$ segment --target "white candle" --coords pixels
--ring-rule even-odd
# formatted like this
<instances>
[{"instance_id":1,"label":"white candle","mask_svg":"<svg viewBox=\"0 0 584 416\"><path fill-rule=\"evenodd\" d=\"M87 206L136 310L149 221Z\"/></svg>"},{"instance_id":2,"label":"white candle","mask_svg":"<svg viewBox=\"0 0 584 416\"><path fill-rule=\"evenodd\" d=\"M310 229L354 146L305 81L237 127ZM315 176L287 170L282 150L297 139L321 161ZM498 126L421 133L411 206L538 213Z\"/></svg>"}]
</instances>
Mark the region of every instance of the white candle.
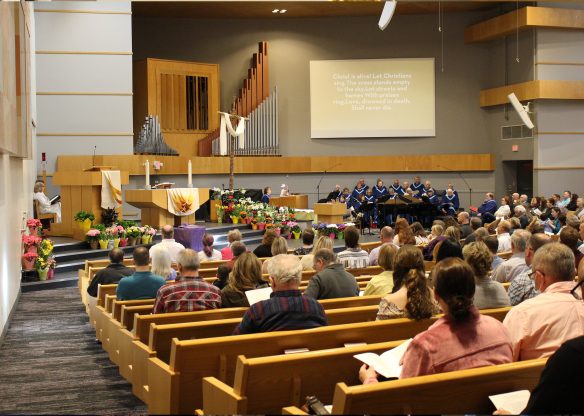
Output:
<instances>
[{"instance_id":1,"label":"white candle","mask_svg":"<svg viewBox=\"0 0 584 416\"><path fill-rule=\"evenodd\" d=\"M149 160L146 160L145 165L145 181L146 181L145 185L145 189L151 189L150 182L150 173L149 164Z\"/></svg>"},{"instance_id":2,"label":"white candle","mask_svg":"<svg viewBox=\"0 0 584 416\"><path fill-rule=\"evenodd\" d=\"M192 180L192 163L190 159L188 162L188 187L191 188L193 187Z\"/></svg>"}]
</instances>

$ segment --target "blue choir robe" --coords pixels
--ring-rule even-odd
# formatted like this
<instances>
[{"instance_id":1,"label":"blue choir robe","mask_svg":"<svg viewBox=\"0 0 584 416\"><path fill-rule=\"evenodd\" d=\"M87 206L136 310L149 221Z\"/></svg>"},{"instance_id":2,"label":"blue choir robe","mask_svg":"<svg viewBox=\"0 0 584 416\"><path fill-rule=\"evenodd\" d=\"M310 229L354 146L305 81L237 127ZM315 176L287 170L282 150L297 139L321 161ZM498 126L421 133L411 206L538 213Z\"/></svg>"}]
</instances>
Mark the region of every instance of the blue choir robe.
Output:
<instances>
[{"instance_id":1,"label":"blue choir robe","mask_svg":"<svg viewBox=\"0 0 584 416\"><path fill-rule=\"evenodd\" d=\"M374 195L369 195L371 196L365 195L363 199L363 203L370 204L371 204L375 203L375 199L376 199Z\"/></svg>"},{"instance_id":2,"label":"blue choir robe","mask_svg":"<svg viewBox=\"0 0 584 416\"><path fill-rule=\"evenodd\" d=\"M416 195L421 196L424 192L424 185L421 183L417 184L413 183L408 187L413 191L414 195Z\"/></svg>"},{"instance_id":3,"label":"blue choir robe","mask_svg":"<svg viewBox=\"0 0 584 416\"><path fill-rule=\"evenodd\" d=\"M264 194L261 199L261 202L264 203L269 203L270 197L270 195L266 194Z\"/></svg>"},{"instance_id":4,"label":"blue choir robe","mask_svg":"<svg viewBox=\"0 0 584 416\"><path fill-rule=\"evenodd\" d=\"M401 195L403 196L406 192L407 188L403 188L401 185L397 191L396 189L396 194Z\"/></svg>"},{"instance_id":5,"label":"blue choir robe","mask_svg":"<svg viewBox=\"0 0 584 416\"><path fill-rule=\"evenodd\" d=\"M362 186L364 187L358 188L355 185L355 187L351 194L354 199L360 200L361 196L365 196L366 191L370 188L366 185Z\"/></svg>"},{"instance_id":6,"label":"blue choir robe","mask_svg":"<svg viewBox=\"0 0 584 416\"><path fill-rule=\"evenodd\" d=\"M396 188L396 186L392 184L391 187L392 188L393 188L396 194L402 194L401 191L402 193L402 188L399 184Z\"/></svg>"},{"instance_id":7,"label":"blue choir robe","mask_svg":"<svg viewBox=\"0 0 584 416\"><path fill-rule=\"evenodd\" d=\"M494 215L494 214L497 210L497 204L495 200L490 200L483 202L483 203L478 209L478 213L483 214L490 213Z\"/></svg>"},{"instance_id":8,"label":"blue choir robe","mask_svg":"<svg viewBox=\"0 0 584 416\"><path fill-rule=\"evenodd\" d=\"M440 201L438 197L434 194L430 197L428 197L429 202L434 205L439 205L440 203Z\"/></svg>"},{"instance_id":9,"label":"blue choir robe","mask_svg":"<svg viewBox=\"0 0 584 416\"><path fill-rule=\"evenodd\" d=\"M459 209L459 199L457 195L453 193L453 195L449 197L447 194L443 195L442 200L442 204L451 204L455 211Z\"/></svg>"},{"instance_id":10,"label":"blue choir robe","mask_svg":"<svg viewBox=\"0 0 584 416\"><path fill-rule=\"evenodd\" d=\"M388 189L384 186L383 185L380 189L376 184L373 188L373 196L375 200L376 200L383 196L388 194Z\"/></svg>"},{"instance_id":11,"label":"blue choir robe","mask_svg":"<svg viewBox=\"0 0 584 416\"><path fill-rule=\"evenodd\" d=\"M435 189L433 187L427 188L424 187L423 190L423 194L424 194L428 195L427 194L431 189L434 194L434 196L436 196L437 197Z\"/></svg>"}]
</instances>

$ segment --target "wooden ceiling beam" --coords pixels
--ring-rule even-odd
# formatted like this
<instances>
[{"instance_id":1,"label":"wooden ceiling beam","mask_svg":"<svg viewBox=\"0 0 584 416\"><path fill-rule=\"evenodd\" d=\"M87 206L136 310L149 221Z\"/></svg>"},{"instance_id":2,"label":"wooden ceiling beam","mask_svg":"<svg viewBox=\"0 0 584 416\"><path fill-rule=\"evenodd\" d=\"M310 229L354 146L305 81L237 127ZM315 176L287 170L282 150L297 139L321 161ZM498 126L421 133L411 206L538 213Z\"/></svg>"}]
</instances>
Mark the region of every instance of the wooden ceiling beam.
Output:
<instances>
[{"instance_id":1,"label":"wooden ceiling beam","mask_svg":"<svg viewBox=\"0 0 584 416\"><path fill-rule=\"evenodd\" d=\"M584 81L537 80L500 87L483 90L480 91L480 107L486 107L505 104L509 103L507 95L514 92L520 101L529 101L545 99L560 100L584 100Z\"/></svg>"},{"instance_id":2,"label":"wooden ceiling beam","mask_svg":"<svg viewBox=\"0 0 584 416\"><path fill-rule=\"evenodd\" d=\"M534 7L528 6L512 12L469 26L465 30L464 37L465 43L472 43L483 42L504 37L514 33L518 30L521 31L536 27L542 28L565 29L571 29L580 30L584 29L584 10L543 7Z\"/></svg>"}]
</instances>

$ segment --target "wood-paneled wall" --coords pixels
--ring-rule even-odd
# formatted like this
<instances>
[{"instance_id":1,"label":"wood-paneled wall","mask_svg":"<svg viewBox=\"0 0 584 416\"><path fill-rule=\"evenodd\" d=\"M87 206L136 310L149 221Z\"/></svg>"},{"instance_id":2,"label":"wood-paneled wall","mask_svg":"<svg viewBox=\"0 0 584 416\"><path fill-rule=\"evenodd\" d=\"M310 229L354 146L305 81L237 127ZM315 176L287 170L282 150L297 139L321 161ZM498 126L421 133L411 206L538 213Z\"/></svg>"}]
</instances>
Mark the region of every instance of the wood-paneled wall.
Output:
<instances>
[{"instance_id":1,"label":"wood-paneled wall","mask_svg":"<svg viewBox=\"0 0 584 416\"><path fill-rule=\"evenodd\" d=\"M31 96L30 30L30 3L24 2L1 2L0 7L0 51L2 55L0 59L2 66L0 80L0 152L5 152L18 157L28 158L32 156Z\"/></svg>"},{"instance_id":2,"label":"wood-paneled wall","mask_svg":"<svg viewBox=\"0 0 584 416\"><path fill-rule=\"evenodd\" d=\"M241 174L307 173L320 173L324 171L338 173L353 172L357 173L378 172L446 172L450 171L485 172L494 170L494 154L443 154L441 155L404 155L370 156L288 157L240 157L235 159L235 172ZM128 171L130 175L144 175L144 160L159 160L165 165L158 171L150 173L160 175L187 174L188 157L178 157L143 155L110 155L108 156L96 156L95 161L97 165L114 166L118 169ZM229 173L229 157L191 157L194 175L225 174ZM57 171L79 171L92 165L92 156L59 156L57 166Z\"/></svg>"}]
</instances>

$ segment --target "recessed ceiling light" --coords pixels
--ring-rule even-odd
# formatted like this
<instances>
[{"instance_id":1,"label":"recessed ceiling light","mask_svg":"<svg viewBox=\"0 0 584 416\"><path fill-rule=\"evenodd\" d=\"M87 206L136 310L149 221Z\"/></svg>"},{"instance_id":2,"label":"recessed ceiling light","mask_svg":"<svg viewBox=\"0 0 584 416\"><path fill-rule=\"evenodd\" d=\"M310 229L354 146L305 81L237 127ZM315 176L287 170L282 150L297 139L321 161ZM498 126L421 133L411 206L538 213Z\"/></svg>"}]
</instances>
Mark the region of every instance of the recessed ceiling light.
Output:
<instances>
[{"instance_id":1,"label":"recessed ceiling light","mask_svg":"<svg viewBox=\"0 0 584 416\"><path fill-rule=\"evenodd\" d=\"M286 9L282 9L281 11L280 9L280 13L285 13L288 11Z\"/></svg>"},{"instance_id":2,"label":"recessed ceiling light","mask_svg":"<svg viewBox=\"0 0 584 416\"><path fill-rule=\"evenodd\" d=\"M278 13L281 11L279 9L275 9L271 12L274 13Z\"/></svg>"}]
</instances>

